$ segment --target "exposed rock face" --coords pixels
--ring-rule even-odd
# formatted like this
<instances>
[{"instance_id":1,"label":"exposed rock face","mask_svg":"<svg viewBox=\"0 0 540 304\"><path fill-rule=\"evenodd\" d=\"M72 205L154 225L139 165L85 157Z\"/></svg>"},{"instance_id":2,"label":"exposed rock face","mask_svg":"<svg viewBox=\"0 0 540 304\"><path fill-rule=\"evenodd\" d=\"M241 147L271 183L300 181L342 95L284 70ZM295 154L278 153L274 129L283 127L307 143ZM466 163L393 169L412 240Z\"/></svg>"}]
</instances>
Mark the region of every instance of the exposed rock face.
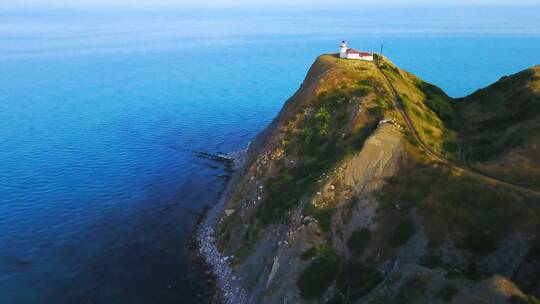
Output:
<instances>
[{"instance_id":1,"label":"exposed rock face","mask_svg":"<svg viewBox=\"0 0 540 304\"><path fill-rule=\"evenodd\" d=\"M451 163L462 159L455 147L460 141L460 130L449 99L444 93L382 59L378 63L342 60L326 54L316 60L299 90L285 104L278 116L250 145L244 166L232 180L206 235L212 256L219 251L221 257L212 257L225 292L225 303L325 303L329 300L362 303L507 303L511 295L522 299L526 296L509 278L515 278L529 293L538 291L538 284L529 282L539 273L539 264L533 259L526 260L539 227L540 199L529 193L524 194L476 178L465 169L457 170L426 155L418 141L431 146ZM395 94L399 94L405 112L420 130L416 138L397 108L400 104ZM501 223L510 214L523 220L501 228ZM500 211L483 213L491 200ZM385 78L393 83L394 93Z\"/></svg>"}]
</instances>

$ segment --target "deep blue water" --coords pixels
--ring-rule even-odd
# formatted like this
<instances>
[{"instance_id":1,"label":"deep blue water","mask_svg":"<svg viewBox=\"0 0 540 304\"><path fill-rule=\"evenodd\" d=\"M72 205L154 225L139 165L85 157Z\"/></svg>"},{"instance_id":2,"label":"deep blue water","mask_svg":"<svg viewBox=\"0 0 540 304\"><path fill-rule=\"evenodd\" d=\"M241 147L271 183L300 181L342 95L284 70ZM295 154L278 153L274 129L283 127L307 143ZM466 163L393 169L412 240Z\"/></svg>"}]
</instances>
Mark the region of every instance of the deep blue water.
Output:
<instances>
[{"instance_id":1,"label":"deep blue water","mask_svg":"<svg viewBox=\"0 0 540 304\"><path fill-rule=\"evenodd\" d=\"M384 53L402 67L443 88L452 96L463 96L506 75L540 62L540 7L506 8L463 8L349 11L296 11L168 10L160 11L64 10L0 10L0 303L196 303L206 289L198 284L186 253L186 239L204 205L213 205L223 187L224 167L195 156L194 151L225 152L241 149L276 115L284 101L298 88L308 68L319 53L336 52L340 40L345 37L352 47L376 51L384 43Z\"/></svg>"}]
</instances>

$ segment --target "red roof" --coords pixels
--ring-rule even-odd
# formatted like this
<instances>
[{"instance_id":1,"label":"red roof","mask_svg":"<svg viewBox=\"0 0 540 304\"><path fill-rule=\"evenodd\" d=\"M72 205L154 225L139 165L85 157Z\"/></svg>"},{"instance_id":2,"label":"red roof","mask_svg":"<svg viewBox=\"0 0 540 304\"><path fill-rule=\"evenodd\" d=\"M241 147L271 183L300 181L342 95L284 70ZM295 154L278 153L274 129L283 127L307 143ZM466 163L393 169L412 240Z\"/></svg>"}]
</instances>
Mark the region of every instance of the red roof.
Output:
<instances>
[{"instance_id":1,"label":"red roof","mask_svg":"<svg viewBox=\"0 0 540 304\"><path fill-rule=\"evenodd\" d=\"M368 56L372 56L372 53L366 52L361 52L357 50L351 48L347 50L347 53L355 54L359 54L362 57Z\"/></svg>"}]
</instances>

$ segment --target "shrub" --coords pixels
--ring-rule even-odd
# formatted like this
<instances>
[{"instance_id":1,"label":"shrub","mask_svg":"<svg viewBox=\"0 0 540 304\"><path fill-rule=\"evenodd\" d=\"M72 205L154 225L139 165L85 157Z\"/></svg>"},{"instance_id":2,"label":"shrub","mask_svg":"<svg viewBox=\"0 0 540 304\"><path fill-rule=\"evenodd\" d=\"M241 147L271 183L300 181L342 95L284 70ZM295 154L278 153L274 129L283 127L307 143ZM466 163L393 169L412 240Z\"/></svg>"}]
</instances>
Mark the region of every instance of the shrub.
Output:
<instances>
[{"instance_id":1,"label":"shrub","mask_svg":"<svg viewBox=\"0 0 540 304\"><path fill-rule=\"evenodd\" d=\"M484 232L472 232L467 235L464 240L464 248L480 256L484 256L496 250L498 245L497 242L491 235Z\"/></svg>"},{"instance_id":2,"label":"shrub","mask_svg":"<svg viewBox=\"0 0 540 304\"><path fill-rule=\"evenodd\" d=\"M409 219L407 219L398 225L394 230L390 241L392 245L397 247L403 245L413 236L416 231L416 229L415 225L413 221Z\"/></svg>"},{"instance_id":3,"label":"shrub","mask_svg":"<svg viewBox=\"0 0 540 304\"><path fill-rule=\"evenodd\" d=\"M439 88L435 86L424 82L417 84L426 96L427 106L445 121L450 121L454 120L454 110L451 105L451 99Z\"/></svg>"},{"instance_id":4,"label":"shrub","mask_svg":"<svg viewBox=\"0 0 540 304\"><path fill-rule=\"evenodd\" d=\"M323 246L317 249L317 254L315 260L301 273L297 283L302 298L307 299L315 299L323 295L326 290L333 282L339 270L341 259L332 249L325 246Z\"/></svg>"},{"instance_id":5,"label":"shrub","mask_svg":"<svg viewBox=\"0 0 540 304\"><path fill-rule=\"evenodd\" d=\"M365 86L361 86L354 90L353 94L358 96L361 97L367 96L370 92L372 90L371 87Z\"/></svg>"},{"instance_id":6,"label":"shrub","mask_svg":"<svg viewBox=\"0 0 540 304\"><path fill-rule=\"evenodd\" d=\"M282 221L289 210L296 204L299 197L295 188L294 177L289 170L283 170L278 176L268 179L267 186L269 190L269 195L266 203L261 205L257 212L257 214L263 224L265 224ZM285 192L289 195L284 195Z\"/></svg>"},{"instance_id":7,"label":"shrub","mask_svg":"<svg viewBox=\"0 0 540 304\"><path fill-rule=\"evenodd\" d=\"M384 109L381 107L377 106L377 107L368 108L368 110L367 111L370 116L378 121L379 120L381 120L384 116Z\"/></svg>"},{"instance_id":8,"label":"shrub","mask_svg":"<svg viewBox=\"0 0 540 304\"><path fill-rule=\"evenodd\" d=\"M334 210L329 208L321 210L320 210L316 212L314 216L317 220L321 229L321 231L326 232L324 233L330 232L331 228L332 217Z\"/></svg>"},{"instance_id":9,"label":"shrub","mask_svg":"<svg viewBox=\"0 0 540 304\"><path fill-rule=\"evenodd\" d=\"M343 294L348 295L348 300L355 300L366 294L381 282L382 278L380 274L375 269L360 262L349 261L345 263L342 271L336 279L336 284L338 288Z\"/></svg>"},{"instance_id":10,"label":"shrub","mask_svg":"<svg viewBox=\"0 0 540 304\"><path fill-rule=\"evenodd\" d=\"M412 145L415 146L419 146L419 143L414 135L407 129L405 132L405 137L408 142Z\"/></svg>"},{"instance_id":11,"label":"shrub","mask_svg":"<svg viewBox=\"0 0 540 304\"><path fill-rule=\"evenodd\" d=\"M365 229L358 230L353 232L350 238L348 239L347 244L349 248L353 255L358 256L362 254L369 244L371 240L371 231L367 229L363 228Z\"/></svg>"},{"instance_id":12,"label":"shrub","mask_svg":"<svg viewBox=\"0 0 540 304\"><path fill-rule=\"evenodd\" d=\"M317 249L315 247L311 247L313 248L308 249L302 253L300 257L301 257L302 260L308 260L316 256L317 252Z\"/></svg>"},{"instance_id":13,"label":"shrub","mask_svg":"<svg viewBox=\"0 0 540 304\"><path fill-rule=\"evenodd\" d=\"M356 150L361 150L363 147L368 137L371 136L378 126L378 120L373 120L372 122L367 124L362 128L359 129L354 132L353 133L353 148Z\"/></svg>"}]
</instances>

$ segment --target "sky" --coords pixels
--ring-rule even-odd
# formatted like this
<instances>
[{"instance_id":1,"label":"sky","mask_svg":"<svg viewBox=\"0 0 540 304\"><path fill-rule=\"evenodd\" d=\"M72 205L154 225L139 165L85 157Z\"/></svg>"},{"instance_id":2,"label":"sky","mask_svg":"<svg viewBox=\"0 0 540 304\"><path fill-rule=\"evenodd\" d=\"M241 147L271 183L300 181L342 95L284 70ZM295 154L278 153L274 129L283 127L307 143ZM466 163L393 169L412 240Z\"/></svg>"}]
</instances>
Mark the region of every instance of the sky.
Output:
<instances>
[{"instance_id":1,"label":"sky","mask_svg":"<svg viewBox=\"0 0 540 304\"><path fill-rule=\"evenodd\" d=\"M121 7L224 7L259 7L263 6L282 7L322 7L331 5L333 7L352 3L350 0L335 0L331 1L325 0L0 0L0 8L17 7L70 7L93 6L98 7L102 6ZM368 1L360 1L360 5L385 6L393 6L428 5L432 6L445 5L530 5L535 4L540 5L540 0L384 0L386 1L373 0L372 4Z\"/></svg>"}]
</instances>

